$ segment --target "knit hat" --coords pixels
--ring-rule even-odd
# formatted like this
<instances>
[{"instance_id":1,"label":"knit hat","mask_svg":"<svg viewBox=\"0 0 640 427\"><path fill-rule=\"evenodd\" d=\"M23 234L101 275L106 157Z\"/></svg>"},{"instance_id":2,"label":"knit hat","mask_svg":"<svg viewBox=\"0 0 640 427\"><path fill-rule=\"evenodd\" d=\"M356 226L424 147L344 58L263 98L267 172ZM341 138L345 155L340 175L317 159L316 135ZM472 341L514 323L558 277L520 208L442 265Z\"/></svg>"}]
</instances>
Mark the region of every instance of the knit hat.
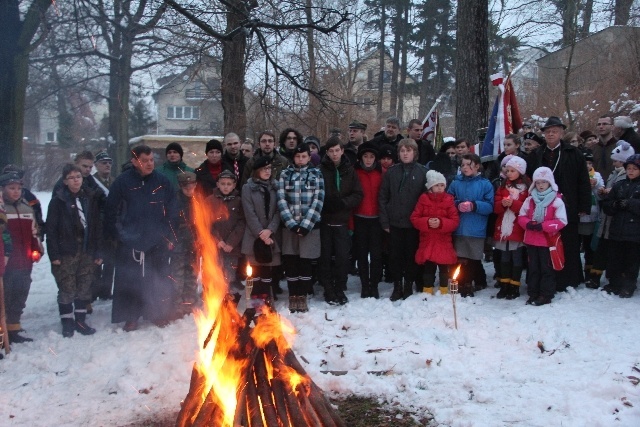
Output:
<instances>
[{"instance_id":1,"label":"knit hat","mask_svg":"<svg viewBox=\"0 0 640 427\"><path fill-rule=\"evenodd\" d=\"M303 142L309 145L315 145L318 151L320 151L320 142L319 138L313 135L310 135L305 138Z\"/></svg>"},{"instance_id":2,"label":"knit hat","mask_svg":"<svg viewBox=\"0 0 640 427\"><path fill-rule=\"evenodd\" d=\"M0 176L0 187L15 183L23 184L23 181L21 176L16 172L8 172L1 175Z\"/></svg>"},{"instance_id":3,"label":"knit hat","mask_svg":"<svg viewBox=\"0 0 640 427\"><path fill-rule=\"evenodd\" d=\"M171 150L173 150L179 153L180 154L180 158L182 158L184 153L183 150L183 149L180 144L176 142L171 142L173 143L168 144L165 150L165 155Z\"/></svg>"},{"instance_id":4,"label":"knit hat","mask_svg":"<svg viewBox=\"0 0 640 427\"><path fill-rule=\"evenodd\" d=\"M261 156L253 163L252 168L253 171L260 169L266 166L271 165L272 161L272 159L268 156Z\"/></svg>"},{"instance_id":5,"label":"knit hat","mask_svg":"<svg viewBox=\"0 0 640 427\"><path fill-rule=\"evenodd\" d=\"M295 157L295 154L306 152L306 153L310 154L310 151L309 144L303 142L303 143L296 146L293 150L293 154Z\"/></svg>"},{"instance_id":6,"label":"knit hat","mask_svg":"<svg viewBox=\"0 0 640 427\"><path fill-rule=\"evenodd\" d=\"M506 166L507 162L513 158L515 156L513 155L507 155L501 160L500 167L501 169Z\"/></svg>"},{"instance_id":7,"label":"knit hat","mask_svg":"<svg viewBox=\"0 0 640 427\"><path fill-rule=\"evenodd\" d=\"M218 179L219 180L225 178L232 179L235 181L237 181L237 177L232 171L228 170L224 170L219 174Z\"/></svg>"},{"instance_id":8,"label":"knit hat","mask_svg":"<svg viewBox=\"0 0 640 427\"><path fill-rule=\"evenodd\" d=\"M392 158L395 162L396 156L396 151L393 146L392 146L388 144L384 144L380 146L379 150L379 154L378 158L380 159L385 158Z\"/></svg>"},{"instance_id":9,"label":"knit hat","mask_svg":"<svg viewBox=\"0 0 640 427\"><path fill-rule=\"evenodd\" d=\"M182 172L177 175L177 180L180 186L184 186L191 183L195 183L196 181L196 174L192 172L187 171L183 172Z\"/></svg>"},{"instance_id":10,"label":"knit hat","mask_svg":"<svg viewBox=\"0 0 640 427\"><path fill-rule=\"evenodd\" d=\"M640 168L640 154L634 154L629 157L628 157L624 163L624 167L626 168L628 164L633 164L637 167Z\"/></svg>"},{"instance_id":11,"label":"knit hat","mask_svg":"<svg viewBox=\"0 0 640 427\"><path fill-rule=\"evenodd\" d=\"M357 156L358 160L362 160L363 155L368 152L374 154L374 155L376 159L377 160L379 156L379 152L377 148L373 143L369 142L365 142L359 146L358 149Z\"/></svg>"},{"instance_id":12,"label":"knit hat","mask_svg":"<svg viewBox=\"0 0 640 427\"><path fill-rule=\"evenodd\" d=\"M616 147L612 151L610 157L612 161L619 161L624 162L631 156L636 154L632 146L627 142L623 140L617 141Z\"/></svg>"},{"instance_id":13,"label":"knit hat","mask_svg":"<svg viewBox=\"0 0 640 427\"><path fill-rule=\"evenodd\" d=\"M512 156L512 157L505 165L505 166L514 168L515 169L522 175L526 174L527 165L526 161L522 158L518 156Z\"/></svg>"},{"instance_id":14,"label":"knit hat","mask_svg":"<svg viewBox=\"0 0 640 427\"><path fill-rule=\"evenodd\" d=\"M548 182L551 184L551 188L558 193L558 187L555 181L555 178L551 169L547 167L539 167L534 171L533 176L532 183L529 189L529 193L534 190L536 181L543 180Z\"/></svg>"},{"instance_id":15,"label":"knit hat","mask_svg":"<svg viewBox=\"0 0 640 427\"><path fill-rule=\"evenodd\" d=\"M625 129L632 128L633 126L633 122L630 116L619 116L614 119L614 126L620 128Z\"/></svg>"},{"instance_id":16,"label":"knit hat","mask_svg":"<svg viewBox=\"0 0 640 427\"><path fill-rule=\"evenodd\" d=\"M446 187L446 179L443 174L434 170L429 170L426 174L426 181L427 179L425 186L428 190L435 185L441 183L445 185Z\"/></svg>"},{"instance_id":17,"label":"knit hat","mask_svg":"<svg viewBox=\"0 0 640 427\"><path fill-rule=\"evenodd\" d=\"M445 141L441 146L439 150L440 153L444 153L450 148L455 147L455 140L453 141Z\"/></svg>"},{"instance_id":18,"label":"knit hat","mask_svg":"<svg viewBox=\"0 0 640 427\"><path fill-rule=\"evenodd\" d=\"M214 149L219 150L222 154L223 150L222 144L219 140L213 139L209 141L206 143L205 154Z\"/></svg>"}]
</instances>

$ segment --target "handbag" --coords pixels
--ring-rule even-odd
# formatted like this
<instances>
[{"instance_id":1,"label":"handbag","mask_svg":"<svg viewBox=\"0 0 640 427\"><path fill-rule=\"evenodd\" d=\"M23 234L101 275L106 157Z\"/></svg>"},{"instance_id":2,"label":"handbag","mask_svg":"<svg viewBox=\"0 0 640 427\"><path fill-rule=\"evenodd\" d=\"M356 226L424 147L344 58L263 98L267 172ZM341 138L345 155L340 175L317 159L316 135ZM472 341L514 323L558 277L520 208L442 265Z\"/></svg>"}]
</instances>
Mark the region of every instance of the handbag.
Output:
<instances>
[{"instance_id":1,"label":"handbag","mask_svg":"<svg viewBox=\"0 0 640 427\"><path fill-rule=\"evenodd\" d=\"M253 248L254 256L257 262L261 264L268 264L272 262L273 258L272 250L271 246L266 244L262 239L258 238L254 240Z\"/></svg>"},{"instance_id":2,"label":"handbag","mask_svg":"<svg viewBox=\"0 0 640 427\"><path fill-rule=\"evenodd\" d=\"M559 271L563 269L565 264L565 259L564 248L560 233L557 233L553 235L547 235L547 240L549 245L549 249L552 265L554 270Z\"/></svg>"}]
</instances>

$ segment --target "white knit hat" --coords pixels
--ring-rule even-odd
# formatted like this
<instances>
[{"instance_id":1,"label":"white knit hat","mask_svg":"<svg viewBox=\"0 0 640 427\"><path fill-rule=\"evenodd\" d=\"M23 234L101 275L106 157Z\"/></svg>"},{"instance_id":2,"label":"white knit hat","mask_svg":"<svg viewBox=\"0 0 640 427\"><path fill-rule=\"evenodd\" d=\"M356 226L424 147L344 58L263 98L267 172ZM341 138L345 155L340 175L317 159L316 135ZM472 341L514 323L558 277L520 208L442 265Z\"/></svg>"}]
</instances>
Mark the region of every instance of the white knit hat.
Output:
<instances>
[{"instance_id":1,"label":"white knit hat","mask_svg":"<svg viewBox=\"0 0 640 427\"><path fill-rule=\"evenodd\" d=\"M627 142L623 140L618 141L616 147L612 151L610 156L611 160L625 162L627 158L635 154L633 147Z\"/></svg>"},{"instance_id":2,"label":"white knit hat","mask_svg":"<svg viewBox=\"0 0 640 427\"><path fill-rule=\"evenodd\" d=\"M505 166L514 168L515 169L522 175L526 174L527 165L526 161L522 158L518 156L513 156L506 164Z\"/></svg>"},{"instance_id":3,"label":"white knit hat","mask_svg":"<svg viewBox=\"0 0 640 427\"><path fill-rule=\"evenodd\" d=\"M551 184L551 188L558 193L558 187L555 181L555 178L551 169L547 167L539 167L534 171L533 176L532 183L529 189L529 193L534 190L536 181L543 180L548 182Z\"/></svg>"},{"instance_id":4,"label":"white knit hat","mask_svg":"<svg viewBox=\"0 0 640 427\"><path fill-rule=\"evenodd\" d=\"M506 155L501 161L500 166L501 168L506 166L506 163L514 157L514 155Z\"/></svg>"},{"instance_id":5,"label":"white knit hat","mask_svg":"<svg viewBox=\"0 0 640 427\"><path fill-rule=\"evenodd\" d=\"M428 189L437 184L441 183L446 185L446 179L443 174L440 173L434 170L429 170L426 174L426 179L427 181L425 187Z\"/></svg>"}]
</instances>

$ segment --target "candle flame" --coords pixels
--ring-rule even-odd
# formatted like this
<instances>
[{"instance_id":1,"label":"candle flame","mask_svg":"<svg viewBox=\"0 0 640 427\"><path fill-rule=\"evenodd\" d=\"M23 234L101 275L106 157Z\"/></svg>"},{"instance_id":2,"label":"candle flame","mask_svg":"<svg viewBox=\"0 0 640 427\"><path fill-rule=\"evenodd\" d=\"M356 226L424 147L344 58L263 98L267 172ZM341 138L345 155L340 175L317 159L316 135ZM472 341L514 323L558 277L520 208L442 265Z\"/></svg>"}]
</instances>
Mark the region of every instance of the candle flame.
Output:
<instances>
[{"instance_id":1,"label":"candle flame","mask_svg":"<svg viewBox=\"0 0 640 427\"><path fill-rule=\"evenodd\" d=\"M246 272L247 277L251 277L252 275L252 267L248 264L247 263Z\"/></svg>"},{"instance_id":2,"label":"candle flame","mask_svg":"<svg viewBox=\"0 0 640 427\"><path fill-rule=\"evenodd\" d=\"M461 265L458 265L458 266L455 271L452 278L453 280L457 280L457 278L460 272Z\"/></svg>"}]
</instances>

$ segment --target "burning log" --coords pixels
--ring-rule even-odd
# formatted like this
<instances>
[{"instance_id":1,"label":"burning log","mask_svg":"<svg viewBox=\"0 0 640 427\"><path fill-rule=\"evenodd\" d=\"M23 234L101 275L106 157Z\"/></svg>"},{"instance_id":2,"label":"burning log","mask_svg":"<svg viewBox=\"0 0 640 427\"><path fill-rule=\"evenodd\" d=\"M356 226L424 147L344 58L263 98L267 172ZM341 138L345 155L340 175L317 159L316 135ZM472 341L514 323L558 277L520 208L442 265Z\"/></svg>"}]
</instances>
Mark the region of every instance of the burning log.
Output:
<instances>
[{"instance_id":1,"label":"burning log","mask_svg":"<svg viewBox=\"0 0 640 427\"><path fill-rule=\"evenodd\" d=\"M206 379L195 364L193 369L189 391L184 401L176 422L177 427L221 426L240 427L344 427L344 423L335 412L321 390L310 378L291 349L279 349L277 342L280 337L275 337L261 348L251 335L253 330L250 326L254 312L245 312L242 325L238 326L237 347L229 353L220 370L224 371L225 365L242 361L246 362L237 390L235 411L232 424L224 422L222 397L218 396L214 385L206 391ZM207 336L207 345L213 345L212 337L217 334L212 329ZM216 321L211 329L221 326Z\"/></svg>"}]
</instances>

